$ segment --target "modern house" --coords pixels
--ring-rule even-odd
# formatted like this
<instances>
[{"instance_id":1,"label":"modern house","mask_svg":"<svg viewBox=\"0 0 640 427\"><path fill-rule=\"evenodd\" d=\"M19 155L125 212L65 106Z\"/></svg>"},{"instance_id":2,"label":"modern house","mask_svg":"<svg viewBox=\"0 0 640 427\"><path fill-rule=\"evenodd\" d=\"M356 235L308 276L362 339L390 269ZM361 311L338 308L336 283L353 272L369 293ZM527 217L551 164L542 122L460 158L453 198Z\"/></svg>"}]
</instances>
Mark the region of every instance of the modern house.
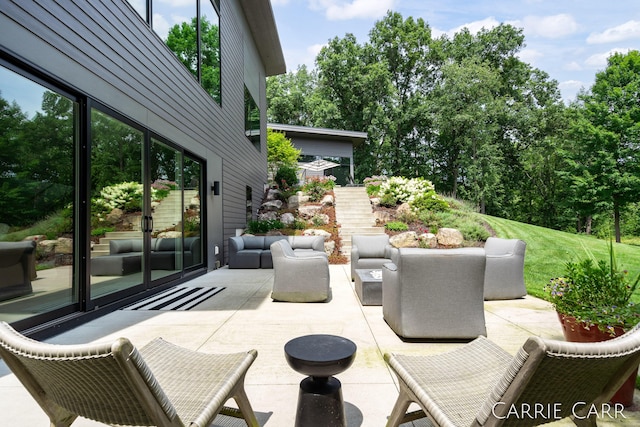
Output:
<instances>
[{"instance_id":1,"label":"modern house","mask_svg":"<svg viewBox=\"0 0 640 427\"><path fill-rule=\"evenodd\" d=\"M366 140L368 133L353 131L299 126L269 123L267 127L275 131L282 132L290 139L293 146L301 150L301 157L298 161L305 177L332 175L336 177L336 184L341 185L352 184L354 175L354 163L353 148Z\"/></svg>"},{"instance_id":2,"label":"modern house","mask_svg":"<svg viewBox=\"0 0 640 427\"><path fill-rule=\"evenodd\" d=\"M0 9L0 251L13 252L14 262L0 253L0 315L1 319L32 335L48 335L55 328L72 325L133 302L224 264L226 239L256 214L267 178L265 77L285 73L286 69L271 5L268 0L194 0L168 3L160 0L67 0L63 1L3 0ZM37 241L35 250L15 251L13 241ZM18 298L2 289L26 289Z\"/></svg>"}]
</instances>

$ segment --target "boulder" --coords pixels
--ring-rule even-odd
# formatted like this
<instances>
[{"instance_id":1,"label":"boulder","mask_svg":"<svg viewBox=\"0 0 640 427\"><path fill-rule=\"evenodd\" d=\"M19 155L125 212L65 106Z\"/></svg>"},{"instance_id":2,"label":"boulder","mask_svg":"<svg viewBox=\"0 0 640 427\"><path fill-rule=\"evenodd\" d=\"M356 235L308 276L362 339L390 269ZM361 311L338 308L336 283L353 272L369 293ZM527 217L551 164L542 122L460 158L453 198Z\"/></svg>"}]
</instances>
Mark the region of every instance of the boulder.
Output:
<instances>
[{"instance_id":1,"label":"boulder","mask_svg":"<svg viewBox=\"0 0 640 427\"><path fill-rule=\"evenodd\" d=\"M378 224L383 224L392 220L392 218L391 214L387 211L374 211L374 217L377 225Z\"/></svg>"},{"instance_id":2,"label":"boulder","mask_svg":"<svg viewBox=\"0 0 640 427\"><path fill-rule=\"evenodd\" d=\"M436 236L438 244L443 246L452 247L460 247L464 240L462 233L459 230L450 228L440 228Z\"/></svg>"},{"instance_id":3,"label":"boulder","mask_svg":"<svg viewBox=\"0 0 640 427\"><path fill-rule=\"evenodd\" d=\"M290 225L294 223L295 222L295 218L293 214L288 212L283 214L280 217L280 222L281 222L286 225Z\"/></svg>"},{"instance_id":4,"label":"boulder","mask_svg":"<svg viewBox=\"0 0 640 427\"><path fill-rule=\"evenodd\" d=\"M399 216L408 215L412 215L413 213L411 208L409 204L407 203L403 203L397 207L396 211L396 215Z\"/></svg>"},{"instance_id":5,"label":"boulder","mask_svg":"<svg viewBox=\"0 0 640 427\"><path fill-rule=\"evenodd\" d=\"M124 214L122 210L118 208L114 208L110 213L106 215L106 220L112 224L116 224L117 223L121 220Z\"/></svg>"},{"instance_id":6,"label":"boulder","mask_svg":"<svg viewBox=\"0 0 640 427\"><path fill-rule=\"evenodd\" d=\"M268 212L263 212L258 215L258 220L262 221L271 220L276 220L278 217L278 213L275 211L266 211Z\"/></svg>"},{"instance_id":7,"label":"boulder","mask_svg":"<svg viewBox=\"0 0 640 427\"><path fill-rule=\"evenodd\" d=\"M42 254L46 256L49 255L53 255L55 252L56 246L58 242L56 241L58 240L52 240L45 239L38 241L38 246L39 250Z\"/></svg>"},{"instance_id":8,"label":"boulder","mask_svg":"<svg viewBox=\"0 0 640 427\"><path fill-rule=\"evenodd\" d=\"M72 254L73 252L73 240L70 238L68 238L61 237L56 240L55 249L55 253L58 254Z\"/></svg>"},{"instance_id":9,"label":"boulder","mask_svg":"<svg viewBox=\"0 0 640 427\"><path fill-rule=\"evenodd\" d=\"M303 217L309 219L319 213L322 208L321 206L317 205L307 205L303 206L298 207L298 213Z\"/></svg>"},{"instance_id":10,"label":"boulder","mask_svg":"<svg viewBox=\"0 0 640 427\"><path fill-rule=\"evenodd\" d=\"M390 237L390 243L393 247L397 248L414 247L419 247L420 242L417 233L413 231L408 231Z\"/></svg>"},{"instance_id":11,"label":"boulder","mask_svg":"<svg viewBox=\"0 0 640 427\"><path fill-rule=\"evenodd\" d=\"M303 231L303 235L306 236L321 236L324 238L325 242L329 240L332 234L324 230L318 229L307 229Z\"/></svg>"},{"instance_id":12,"label":"boulder","mask_svg":"<svg viewBox=\"0 0 640 427\"><path fill-rule=\"evenodd\" d=\"M301 192L299 192L295 195L290 196L288 200L288 204L289 208L294 209L296 209L301 205L309 201L309 196L305 195Z\"/></svg>"},{"instance_id":13,"label":"boulder","mask_svg":"<svg viewBox=\"0 0 640 427\"><path fill-rule=\"evenodd\" d=\"M332 240L328 241L325 241L324 246L324 250L327 255L331 255L335 250L336 243Z\"/></svg>"},{"instance_id":14,"label":"boulder","mask_svg":"<svg viewBox=\"0 0 640 427\"><path fill-rule=\"evenodd\" d=\"M420 235L419 234L420 245L421 247L430 248L437 248L438 243L436 235L432 233L424 233Z\"/></svg>"},{"instance_id":15,"label":"boulder","mask_svg":"<svg viewBox=\"0 0 640 427\"><path fill-rule=\"evenodd\" d=\"M261 205L262 210L269 211L276 211L282 208L282 201L278 200L271 200L266 202Z\"/></svg>"},{"instance_id":16,"label":"boulder","mask_svg":"<svg viewBox=\"0 0 640 427\"><path fill-rule=\"evenodd\" d=\"M270 201L279 199L279 197L278 197L281 193L282 192L278 189L269 189L267 192L266 196L266 200Z\"/></svg>"},{"instance_id":17,"label":"boulder","mask_svg":"<svg viewBox=\"0 0 640 427\"><path fill-rule=\"evenodd\" d=\"M334 196L329 194L326 194L322 199L320 203L324 206L333 206L335 202Z\"/></svg>"}]
</instances>

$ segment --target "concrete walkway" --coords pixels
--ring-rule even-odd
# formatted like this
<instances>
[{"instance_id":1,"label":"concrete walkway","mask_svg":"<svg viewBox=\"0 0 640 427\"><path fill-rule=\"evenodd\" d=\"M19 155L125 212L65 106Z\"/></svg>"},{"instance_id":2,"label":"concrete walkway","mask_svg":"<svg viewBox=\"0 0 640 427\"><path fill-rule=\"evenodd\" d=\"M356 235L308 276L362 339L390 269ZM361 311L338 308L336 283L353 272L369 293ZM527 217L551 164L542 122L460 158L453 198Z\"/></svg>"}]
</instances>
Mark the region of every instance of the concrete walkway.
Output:
<instances>
[{"instance_id":1,"label":"concrete walkway","mask_svg":"<svg viewBox=\"0 0 640 427\"><path fill-rule=\"evenodd\" d=\"M313 304L277 303L269 298L273 280L273 270L231 270L224 268L211 272L188 283L193 286L225 286L222 292L189 311L117 311L48 340L60 344L109 341L121 336L129 337L136 346L142 346L158 335L171 342L194 350L222 353L256 348L259 354L246 379L247 393L262 426L287 427L294 425L298 386L303 377L288 366L284 357L283 347L288 340L302 335L320 333L344 336L354 341L358 348L354 365L338 377L343 385L343 393L349 427L365 426L376 427L384 425L397 396L396 380L385 364L382 357L384 352L411 354L433 354L453 349L463 344L441 343L407 343L398 338L383 320L381 306L360 306L350 280L348 265L332 265L330 269L333 297L330 302ZM555 313L547 302L531 297L518 300L485 302L488 337L513 354L530 335L562 339L561 329ZM45 426L48 421L41 409L4 365L0 363L0 424L8 426ZM601 419L598 425L640 425L640 413L630 410L623 412L627 419ZM219 415L214 426L243 426L243 422ZM73 426L93 426L102 424L79 418ZM424 419L406 426L426 426ZM569 426L572 422L562 421L550 425Z\"/></svg>"},{"instance_id":2,"label":"concrete walkway","mask_svg":"<svg viewBox=\"0 0 640 427\"><path fill-rule=\"evenodd\" d=\"M341 253L350 258L351 242L351 235L368 235L385 234L384 228L375 226L376 223L369 197L366 192L365 187L334 187L336 221L340 224L340 229L339 233L342 240Z\"/></svg>"}]
</instances>

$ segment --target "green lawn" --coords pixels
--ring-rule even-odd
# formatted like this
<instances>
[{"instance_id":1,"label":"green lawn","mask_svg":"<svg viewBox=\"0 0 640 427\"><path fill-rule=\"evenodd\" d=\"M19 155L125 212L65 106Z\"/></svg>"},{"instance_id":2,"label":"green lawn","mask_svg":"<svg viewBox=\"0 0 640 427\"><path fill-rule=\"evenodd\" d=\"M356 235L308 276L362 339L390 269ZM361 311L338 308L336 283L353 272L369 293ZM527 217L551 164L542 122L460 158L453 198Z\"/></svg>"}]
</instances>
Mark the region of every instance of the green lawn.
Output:
<instances>
[{"instance_id":1,"label":"green lawn","mask_svg":"<svg viewBox=\"0 0 640 427\"><path fill-rule=\"evenodd\" d=\"M507 238L516 238L524 240L527 244L524 273L525 283L529 294L540 297L545 298L543 288L551 278L561 276L566 262L582 260L589 257L595 260L608 259L608 241L598 239L592 236L580 235L568 233L490 216L482 215L482 219L486 221L495 231L498 237ZM624 244L615 244L614 248L619 268L629 270L631 277L635 278L640 272L640 247ZM640 289L634 296L635 302L640 302Z\"/></svg>"}]
</instances>

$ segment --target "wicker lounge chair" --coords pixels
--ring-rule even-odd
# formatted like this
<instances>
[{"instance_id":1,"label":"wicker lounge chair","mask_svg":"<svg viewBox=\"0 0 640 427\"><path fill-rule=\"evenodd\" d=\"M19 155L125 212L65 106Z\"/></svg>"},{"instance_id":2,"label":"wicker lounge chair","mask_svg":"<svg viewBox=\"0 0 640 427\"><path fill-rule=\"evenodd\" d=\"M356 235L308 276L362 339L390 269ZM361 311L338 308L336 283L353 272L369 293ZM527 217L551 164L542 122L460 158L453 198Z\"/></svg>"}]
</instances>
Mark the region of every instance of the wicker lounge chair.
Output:
<instances>
[{"instance_id":1,"label":"wicker lounge chair","mask_svg":"<svg viewBox=\"0 0 640 427\"><path fill-rule=\"evenodd\" d=\"M112 343L77 345L57 345L38 342L22 336L3 321L0 325L0 355L50 418L51 426L69 426L79 416L108 424L123 425L186 426L209 426L218 413L244 418L249 427L259 426L244 389L244 376L258 354L254 349L246 353L220 355L200 353L179 347L157 338L139 351L124 337ZM222 407L229 398L234 398L240 409Z\"/></svg>"},{"instance_id":2,"label":"wicker lounge chair","mask_svg":"<svg viewBox=\"0 0 640 427\"><path fill-rule=\"evenodd\" d=\"M577 426L596 426L596 416L591 412L595 407L599 412L640 362L640 325L626 334L613 340L595 343L580 343L546 340L536 337L529 338L521 348L515 358L484 337L480 337L472 342L451 352L432 356L409 356L385 354L385 359L399 379L400 393L386 426L397 426L401 423L427 416L436 426L494 426L505 425L534 426L570 416ZM423 410L405 414L411 402L417 403Z\"/></svg>"}]
</instances>

